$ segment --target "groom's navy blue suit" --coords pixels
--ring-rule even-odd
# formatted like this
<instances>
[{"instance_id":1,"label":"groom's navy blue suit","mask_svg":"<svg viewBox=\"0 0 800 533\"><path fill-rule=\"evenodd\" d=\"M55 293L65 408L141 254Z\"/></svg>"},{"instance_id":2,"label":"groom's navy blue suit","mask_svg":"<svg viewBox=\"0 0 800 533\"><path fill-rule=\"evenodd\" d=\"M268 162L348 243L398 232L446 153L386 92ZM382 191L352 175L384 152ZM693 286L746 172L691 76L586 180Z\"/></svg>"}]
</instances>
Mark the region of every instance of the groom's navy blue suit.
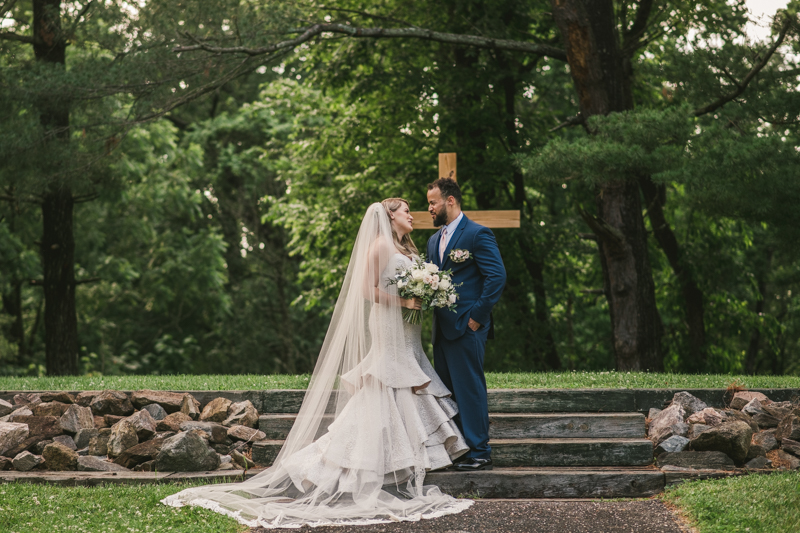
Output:
<instances>
[{"instance_id":1,"label":"groom's navy blue suit","mask_svg":"<svg viewBox=\"0 0 800 533\"><path fill-rule=\"evenodd\" d=\"M485 341L493 336L492 309L501 296L506 280L505 268L493 233L489 229L474 222L464 216L453 232L441 260L439 250L441 229L431 237L427 244L427 257L442 269L453 269L453 283L463 283L457 290L459 297L456 313L443 309L436 309L434 313L433 339L435 368L445 385L453 392L454 399L459 405L459 415L454 419L461 430L470 449L466 457L486 459L490 457L488 406L484 367ZM470 255L468 260L456 263L448 257L452 250L467 250ZM477 331L473 331L467 326L470 318L482 325Z\"/></svg>"}]
</instances>

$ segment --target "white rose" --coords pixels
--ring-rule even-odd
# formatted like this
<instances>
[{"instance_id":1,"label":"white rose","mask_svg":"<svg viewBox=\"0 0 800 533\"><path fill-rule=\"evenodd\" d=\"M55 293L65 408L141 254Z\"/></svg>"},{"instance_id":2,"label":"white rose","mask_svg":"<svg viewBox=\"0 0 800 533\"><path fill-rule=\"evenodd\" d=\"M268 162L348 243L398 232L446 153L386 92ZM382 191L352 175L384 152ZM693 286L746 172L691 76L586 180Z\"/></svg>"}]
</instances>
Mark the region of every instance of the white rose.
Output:
<instances>
[{"instance_id":1,"label":"white rose","mask_svg":"<svg viewBox=\"0 0 800 533\"><path fill-rule=\"evenodd\" d=\"M406 286L406 282L404 281L399 281L397 284L398 288L401 288Z\"/></svg>"},{"instance_id":2,"label":"white rose","mask_svg":"<svg viewBox=\"0 0 800 533\"><path fill-rule=\"evenodd\" d=\"M412 273L412 278L417 281L422 280L424 280L423 279L425 275L425 271L421 270L414 270Z\"/></svg>"},{"instance_id":3,"label":"white rose","mask_svg":"<svg viewBox=\"0 0 800 533\"><path fill-rule=\"evenodd\" d=\"M435 273L439 271L439 267L436 265L432 263L425 263L425 269L430 273Z\"/></svg>"},{"instance_id":4,"label":"white rose","mask_svg":"<svg viewBox=\"0 0 800 533\"><path fill-rule=\"evenodd\" d=\"M448 299L448 302L451 304L455 304L456 302L456 296L455 294L451 294Z\"/></svg>"},{"instance_id":5,"label":"white rose","mask_svg":"<svg viewBox=\"0 0 800 533\"><path fill-rule=\"evenodd\" d=\"M438 285L440 289L445 290L449 289L451 285L450 281L446 278L444 278L440 280Z\"/></svg>"},{"instance_id":6,"label":"white rose","mask_svg":"<svg viewBox=\"0 0 800 533\"><path fill-rule=\"evenodd\" d=\"M424 274L423 278L423 282L427 285L431 285L432 284L434 280L434 276L432 276L429 274Z\"/></svg>"},{"instance_id":7,"label":"white rose","mask_svg":"<svg viewBox=\"0 0 800 533\"><path fill-rule=\"evenodd\" d=\"M439 281L437 280L433 280L431 284L432 289L434 290L438 290L439 286Z\"/></svg>"}]
</instances>

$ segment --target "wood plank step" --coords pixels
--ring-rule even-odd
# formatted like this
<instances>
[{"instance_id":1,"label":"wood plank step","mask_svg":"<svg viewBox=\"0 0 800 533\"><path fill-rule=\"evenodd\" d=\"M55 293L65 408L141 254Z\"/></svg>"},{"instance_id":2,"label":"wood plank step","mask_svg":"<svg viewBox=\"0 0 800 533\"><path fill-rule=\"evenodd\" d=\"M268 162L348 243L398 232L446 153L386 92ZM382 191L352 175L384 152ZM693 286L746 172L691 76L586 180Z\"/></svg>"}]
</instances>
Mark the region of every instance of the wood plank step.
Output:
<instances>
[{"instance_id":1,"label":"wood plank step","mask_svg":"<svg viewBox=\"0 0 800 533\"><path fill-rule=\"evenodd\" d=\"M425 485L438 485L444 492L461 497L498 498L625 498L648 497L661 492L665 485L665 475L657 469L632 467L624 468L497 468L493 470L469 473L443 472L432 472L426 475ZM0 483L20 483L47 484L61 486L102 486L112 484L150 484L181 483L189 481L214 483L239 481L250 478L264 470L252 469L245 472L241 470L184 473L157 472L52 472L46 471L16 472L12 471L0 472Z\"/></svg>"},{"instance_id":2,"label":"wood plank step","mask_svg":"<svg viewBox=\"0 0 800 533\"><path fill-rule=\"evenodd\" d=\"M497 439L526 438L645 438L645 415L638 413L571 413L567 414L551 413L520 414L490 413L490 438ZM259 417L259 429L265 433L268 439L285 439L297 417L292 414L270 414ZM327 423L323 421L324 429L330 422L330 417Z\"/></svg>"},{"instance_id":3,"label":"wood plank step","mask_svg":"<svg viewBox=\"0 0 800 533\"><path fill-rule=\"evenodd\" d=\"M490 440L494 464L499 467L570 466L646 466L652 464L653 456L653 446L651 441L643 439L616 438L618 439L502 439ZM254 443L252 448L253 460L260 466L271 465L283 444L283 440L265 440Z\"/></svg>"},{"instance_id":4,"label":"wood plank step","mask_svg":"<svg viewBox=\"0 0 800 533\"><path fill-rule=\"evenodd\" d=\"M619 467L611 468L571 468L533 467L535 468L497 468L493 470L467 473L453 472L430 472L425 479L425 484L438 485L442 491L456 496L478 498L640 498L653 496L663 491L665 484L665 475L656 468Z\"/></svg>"},{"instance_id":5,"label":"wood plank step","mask_svg":"<svg viewBox=\"0 0 800 533\"><path fill-rule=\"evenodd\" d=\"M505 413L548 412L633 412L647 413L651 407L661 408L677 391L688 391L712 407L724 407L725 389L701 389L671 388L667 389L490 389L488 393L490 412ZM210 391L184 390L170 392L185 392L191 394L204 406L214 398L223 397L235 402L250 400L259 413L297 413L302 403L305 390L260 390ZM774 401L789 401L800 395L800 388L767 389L755 388L749 390L762 393ZM1 390L0 398L11 402L14 395L24 392L47 392L26 390ZM81 391L69 391L76 395Z\"/></svg>"}]
</instances>

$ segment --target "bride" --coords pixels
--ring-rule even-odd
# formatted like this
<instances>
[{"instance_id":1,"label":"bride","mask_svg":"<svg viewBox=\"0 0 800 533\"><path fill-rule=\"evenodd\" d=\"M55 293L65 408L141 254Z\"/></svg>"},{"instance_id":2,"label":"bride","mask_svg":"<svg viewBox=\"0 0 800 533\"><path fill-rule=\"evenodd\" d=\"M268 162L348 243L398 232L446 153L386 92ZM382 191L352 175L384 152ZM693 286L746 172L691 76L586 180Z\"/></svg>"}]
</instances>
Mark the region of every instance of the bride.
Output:
<instances>
[{"instance_id":1,"label":"bride","mask_svg":"<svg viewBox=\"0 0 800 533\"><path fill-rule=\"evenodd\" d=\"M388 283L400 267L409 266L418 253L409 235L413 221L407 201L393 197L368 208L360 227L334 313L296 421L272 467L244 482L190 488L161 501L170 506L196 505L231 516L246 526L271 528L330 525L353 525L432 518L465 510L473 502L452 498L433 486L422 485L426 471L443 468L469 449L452 419L459 410L429 362L421 346L421 326L409 324L402 319L401 307L419 308L420 300L397 297L396 285Z\"/></svg>"}]
</instances>

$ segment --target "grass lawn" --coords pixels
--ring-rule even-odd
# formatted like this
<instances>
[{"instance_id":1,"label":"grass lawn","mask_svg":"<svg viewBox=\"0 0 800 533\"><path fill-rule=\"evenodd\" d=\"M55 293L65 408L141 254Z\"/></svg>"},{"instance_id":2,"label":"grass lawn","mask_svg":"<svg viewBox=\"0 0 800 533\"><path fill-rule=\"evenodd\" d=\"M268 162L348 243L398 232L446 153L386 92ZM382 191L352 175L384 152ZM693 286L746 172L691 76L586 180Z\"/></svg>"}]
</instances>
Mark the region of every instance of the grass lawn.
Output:
<instances>
[{"instance_id":1,"label":"grass lawn","mask_svg":"<svg viewBox=\"0 0 800 533\"><path fill-rule=\"evenodd\" d=\"M667 489L666 493L662 496L663 500L680 508L700 533L726 533L735 532L764 533L800 531L800 472L787 472L768 475L752 475L713 480L689 482Z\"/></svg>"},{"instance_id":2,"label":"grass lawn","mask_svg":"<svg viewBox=\"0 0 800 533\"><path fill-rule=\"evenodd\" d=\"M800 376L742 376L718 374L679 374L605 371L601 372L518 373L490 373L486 374L488 389L543 389L606 388L639 389L648 388L725 388L734 382L746 388L800 388ZM170 376L132 375L128 376L31 377L12 377L0 376L0 390L93 390L108 389L131 390L143 389L164 390L256 390L279 389L306 389L309 379L309 375L178 375Z\"/></svg>"},{"instance_id":3,"label":"grass lawn","mask_svg":"<svg viewBox=\"0 0 800 533\"><path fill-rule=\"evenodd\" d=\"M7 533L54 533L58 532L97 533L143 532L241 533L249 529L230 518L207 510L194 507L172 508L159 503L160 499L191 486L187 484L141 485L109 485L105 487L66 487L15 483L0 485L0 531Z\"/></svg>"}]
</instances>

